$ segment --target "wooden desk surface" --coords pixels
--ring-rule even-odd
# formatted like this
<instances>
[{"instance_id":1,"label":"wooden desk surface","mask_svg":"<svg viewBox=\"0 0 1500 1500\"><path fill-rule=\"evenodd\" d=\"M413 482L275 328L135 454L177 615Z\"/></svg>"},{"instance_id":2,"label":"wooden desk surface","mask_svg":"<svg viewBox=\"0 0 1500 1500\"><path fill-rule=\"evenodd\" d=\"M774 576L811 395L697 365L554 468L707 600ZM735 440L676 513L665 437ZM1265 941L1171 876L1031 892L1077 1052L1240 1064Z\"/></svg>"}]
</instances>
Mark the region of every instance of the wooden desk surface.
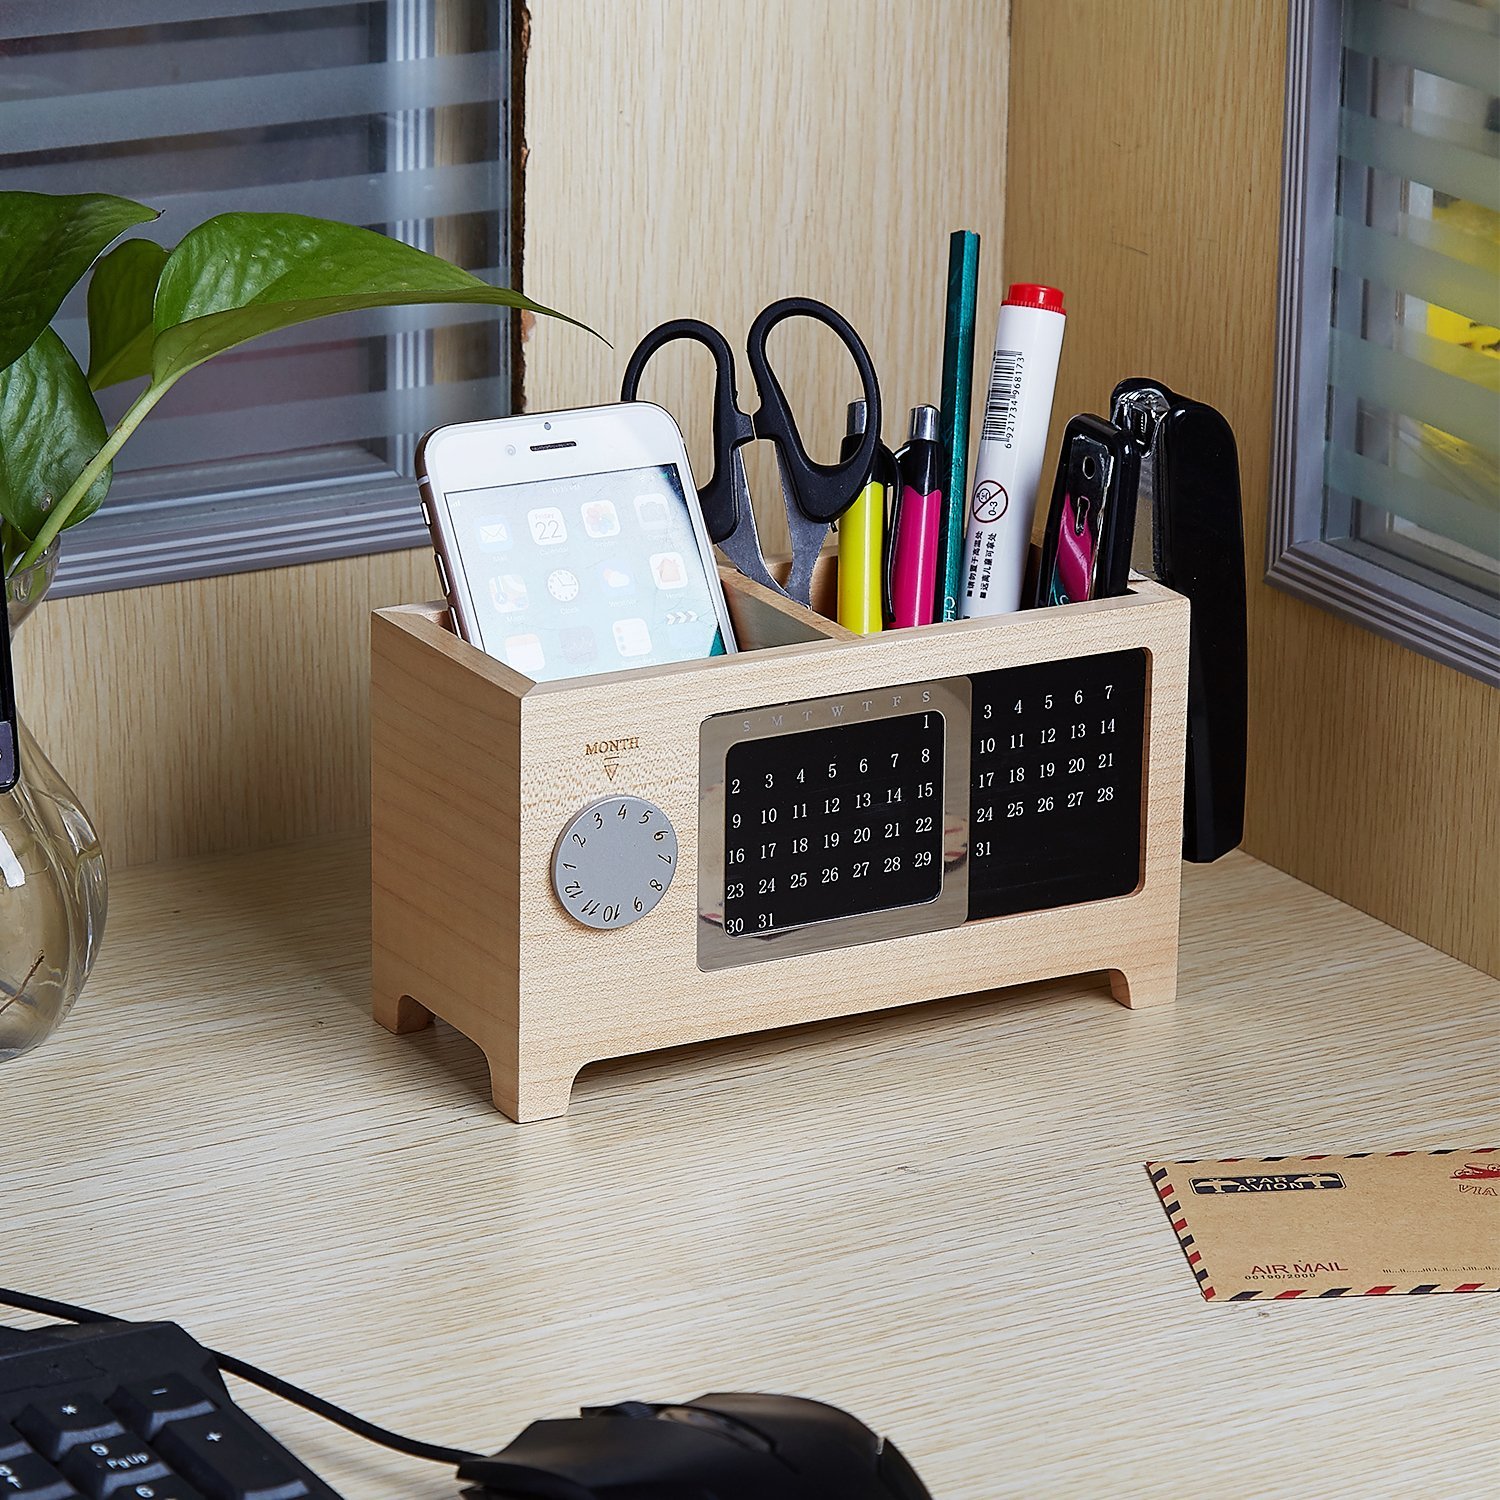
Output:
<instances>
[{"instance_id":1,"label":"wooden desk surface","mask_svg":"<svg viewBox=\"0 0 1500 1500\"><path fill-rule=\"evenodd\" d=\"M517 1128L492 1110L480 1054L448 1028L394 1038L368 1020L367 849L343 842L133 871L117 877L102 963L70 1022L41 1052L0 1070L8 1144L0 1248L6 1281L129 1316L175 1318L197 1335L407 1433L471 1448L499 1447L530 1419L616 1398L686 1399L712 1389L784 1389L835 1401L896 1438L941 1500L1020 1496L1457 1496L1490 1494L1500 1468L1500 1304L1486 1296L1205 1305L1140 1165L1147 1159L1494 1144L1499 984L1243 856L1185 874L1181 999L1175 1010L1127 1012L1089 980L1054 984L602 1065L583 1074L568 1118ZM243 1401L351 1500L454 1500L451 1472L381 1451L243 1387Z\"/></svg>"}]
</instances>

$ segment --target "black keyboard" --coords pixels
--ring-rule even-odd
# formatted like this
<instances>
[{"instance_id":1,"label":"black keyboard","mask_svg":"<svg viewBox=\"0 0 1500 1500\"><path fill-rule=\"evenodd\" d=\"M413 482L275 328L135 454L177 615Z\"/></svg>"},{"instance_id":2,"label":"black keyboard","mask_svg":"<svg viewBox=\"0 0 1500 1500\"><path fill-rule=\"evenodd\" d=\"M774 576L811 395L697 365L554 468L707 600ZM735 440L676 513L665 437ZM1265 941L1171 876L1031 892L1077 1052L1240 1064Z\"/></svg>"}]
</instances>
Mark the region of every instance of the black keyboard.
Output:
<instances>
[{"instance_id":1,"label":"black keyboard","mask_svg":"<svg viewBox=\"0 0 1500 1500\"><path fill-rule=\"evenodd\" d=\"M122 1322L23 1330L0 1327L0 1500L340 1500L339 1496L233 1403L212 1354L175 1324Z\"/></svg>"}]
</instances>

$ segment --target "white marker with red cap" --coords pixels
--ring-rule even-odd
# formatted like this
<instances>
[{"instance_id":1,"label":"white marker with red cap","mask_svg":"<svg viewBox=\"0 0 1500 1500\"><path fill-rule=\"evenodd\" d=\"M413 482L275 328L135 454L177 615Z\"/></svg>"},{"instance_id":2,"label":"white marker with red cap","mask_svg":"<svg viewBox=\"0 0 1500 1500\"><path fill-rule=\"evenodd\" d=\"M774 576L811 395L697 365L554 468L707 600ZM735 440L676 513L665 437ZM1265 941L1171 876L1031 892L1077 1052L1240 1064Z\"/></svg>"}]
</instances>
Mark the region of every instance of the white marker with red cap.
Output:
<instances>
[{"instance_id":1,"label":"white marker with red cap","mask_svg":"<svg viewBox=\"0 0 1500 1500\"><path fill-rule=\"evenodd\" d=\"M1014 612L1020 608L1065 324L1062 292L1054 287L1028 283L1011 284L999 315L968 517L959 600L962 617Z\"/></svg>"}]
</instances>

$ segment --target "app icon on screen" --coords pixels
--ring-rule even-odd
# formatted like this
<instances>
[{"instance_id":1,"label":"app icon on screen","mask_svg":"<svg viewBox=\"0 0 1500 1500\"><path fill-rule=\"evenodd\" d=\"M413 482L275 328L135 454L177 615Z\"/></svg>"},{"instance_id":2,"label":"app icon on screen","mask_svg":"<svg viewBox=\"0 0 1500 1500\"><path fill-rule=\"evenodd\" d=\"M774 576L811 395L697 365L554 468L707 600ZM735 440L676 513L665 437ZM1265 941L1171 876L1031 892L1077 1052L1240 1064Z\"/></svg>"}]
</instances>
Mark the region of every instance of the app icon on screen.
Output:
<instances>
[{"instance_id":1,"label":"app icon on screen","mask_svg":"<svg viewBox=\"0 0 1500 1500\"><path fill-rule=\"evenodd\" d=\"M508 636L504 643L505 660L513 669L532 676L545 667L545 658L539 637L531 633Z\"/></svg>"},{"instance_id":2,"label":"app icon on screen","mask_svg":"<svg viewBox=\"0 0 1500 1500\"><path fill-rule=\"evenodd\" d=\"M545 583L552 598L560 602L571 602L578 596L580 589L579 579L571 570L559 568L550 572Z\"/></svg>"},{"instance_id":3,"label":"app icon on screen","mask_svg":"<svg viewBox=\"0 0 1500 1500\"><path fill-rule=\"evenodd\" d=\"M502 613L510 613L525 609L528 604L528 591L524 578L515 574L493 576L489 582L489 592L495 608Z\"/></svg>"},{"instance_id":4,"label":"app icon on screen","mask_svg":"<svg viewBox=\"0 0 1500 1500\"><path fill-rule=\"evenodd\" d=\"M628 570L615 563L606 563L599 566L598 574L601 583L607 591L617 597L631 597L634 587L632 575Z\"/></svg>"},{"instance_id":5,"label":"app icon on screen","mask_svg":"<svg viewBox=\"0 0 1500 1500\"><path fill-rule=\"evenodd\" d=\"M651 640L646 621L637 616L615 621L613 628L616 647L620 655L627 658L649 654L652 648Z\"/></svg>"},{"instance_id":6,"label":"app icon on screen","mask_svg":"<svg viewBox=\"0 0 1500 1500\"><path fill-rule=\"evenodd\" d=\"M582 515L585 531L589 537L598 539L617 535L621 530L618 514L613 503L608 500L595 500L586 502L582 505Z\"/></svg>"},{"instance_id":7,"label":"app icon on screen","mask_svg":"<svg viewBox=\"0 0 1500 1500\"><path fill-rule=\"evenodd\" d=\"M584 664L595 660L597 656L597 645L593 631L587 627L565 627L560 632L563 655L568 662L575 664Z\"/></svg>"},{"instance_id":8,"label":"app icon on screen","mask_svg":"<svg viewBox=\"0 0 1500 1500\"><path fill-rule=\"evenodd\" d=\"M681 553L673 552L654 554L650 557L650 566L657 588L661 590L674 590L684 588L688 582L688 575Z\"/></svg>"},{"instance_id":9,"label":"app icon on screen","mask_svg":"<svg viewBox=\"0 0 1500 1500\"><path fill-rule=\"evenodd\" d=\"M540 507L527 512L528 525L533 541L539 545L552 545L564 543L568 538L562 511L555 507Z\"/></svg>"},{"instance_id":10,"label":"app icon on screen","mask_svg":"<svg viewBox=\"0 0 1500 1500\"><path fill-rule=\"evenodd\" d=\"M642 528L648 530L664 530L669 527L671 518L670 506L667 497L659 493L637 495L633 498L638 522Z\"/></svg>"},{"instance_id":11,"label":"app icon on screen","mask_svg":"<svg viewBox=\"0 0 1500 1500\"><path fill-rule=\"evenodd\" d=\"M485 550L494 551L507 549L512 544L508 525L502 520L481 524L478 530L479 545Z\"/></svg>"}]
</instances>

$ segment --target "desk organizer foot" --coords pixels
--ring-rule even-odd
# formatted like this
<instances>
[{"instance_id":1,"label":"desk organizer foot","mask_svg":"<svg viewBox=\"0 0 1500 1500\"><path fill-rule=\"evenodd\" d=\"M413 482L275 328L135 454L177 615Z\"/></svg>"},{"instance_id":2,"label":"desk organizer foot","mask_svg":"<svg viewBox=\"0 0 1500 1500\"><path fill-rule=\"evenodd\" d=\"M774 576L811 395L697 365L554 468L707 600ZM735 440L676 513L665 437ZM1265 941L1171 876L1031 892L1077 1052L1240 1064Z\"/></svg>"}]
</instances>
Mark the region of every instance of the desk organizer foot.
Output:
<instances>
[{"instance_id":1,"label":"desk organizer foot","mask_svg":"<svg viewBox=\"0 0 1500 1500\"><path fill-rule=\"evenodd\" d=\"M405 1034L424 1029L432 1023L433 1014L410 995L400 994L392 995L383 993L376 987L372 1000L372 1012L375 1020L394 1034Z\"/></svg>"},{"instance_id":2,"label":"desk organizer foot","mask_svg":"<svg viewBox=\"0 0 1500 1500\"><path fill-rule=\"evenodd\" d=\"M1174 946L1173 961L1170 966L1159 966L1153 969L1138 969L1129 973L1116 969L1108 971L1112 997L1126 1008L1137 1009L1170 1005L1175 1002L1177 977Z\"/></svg>"}]
</instances>

